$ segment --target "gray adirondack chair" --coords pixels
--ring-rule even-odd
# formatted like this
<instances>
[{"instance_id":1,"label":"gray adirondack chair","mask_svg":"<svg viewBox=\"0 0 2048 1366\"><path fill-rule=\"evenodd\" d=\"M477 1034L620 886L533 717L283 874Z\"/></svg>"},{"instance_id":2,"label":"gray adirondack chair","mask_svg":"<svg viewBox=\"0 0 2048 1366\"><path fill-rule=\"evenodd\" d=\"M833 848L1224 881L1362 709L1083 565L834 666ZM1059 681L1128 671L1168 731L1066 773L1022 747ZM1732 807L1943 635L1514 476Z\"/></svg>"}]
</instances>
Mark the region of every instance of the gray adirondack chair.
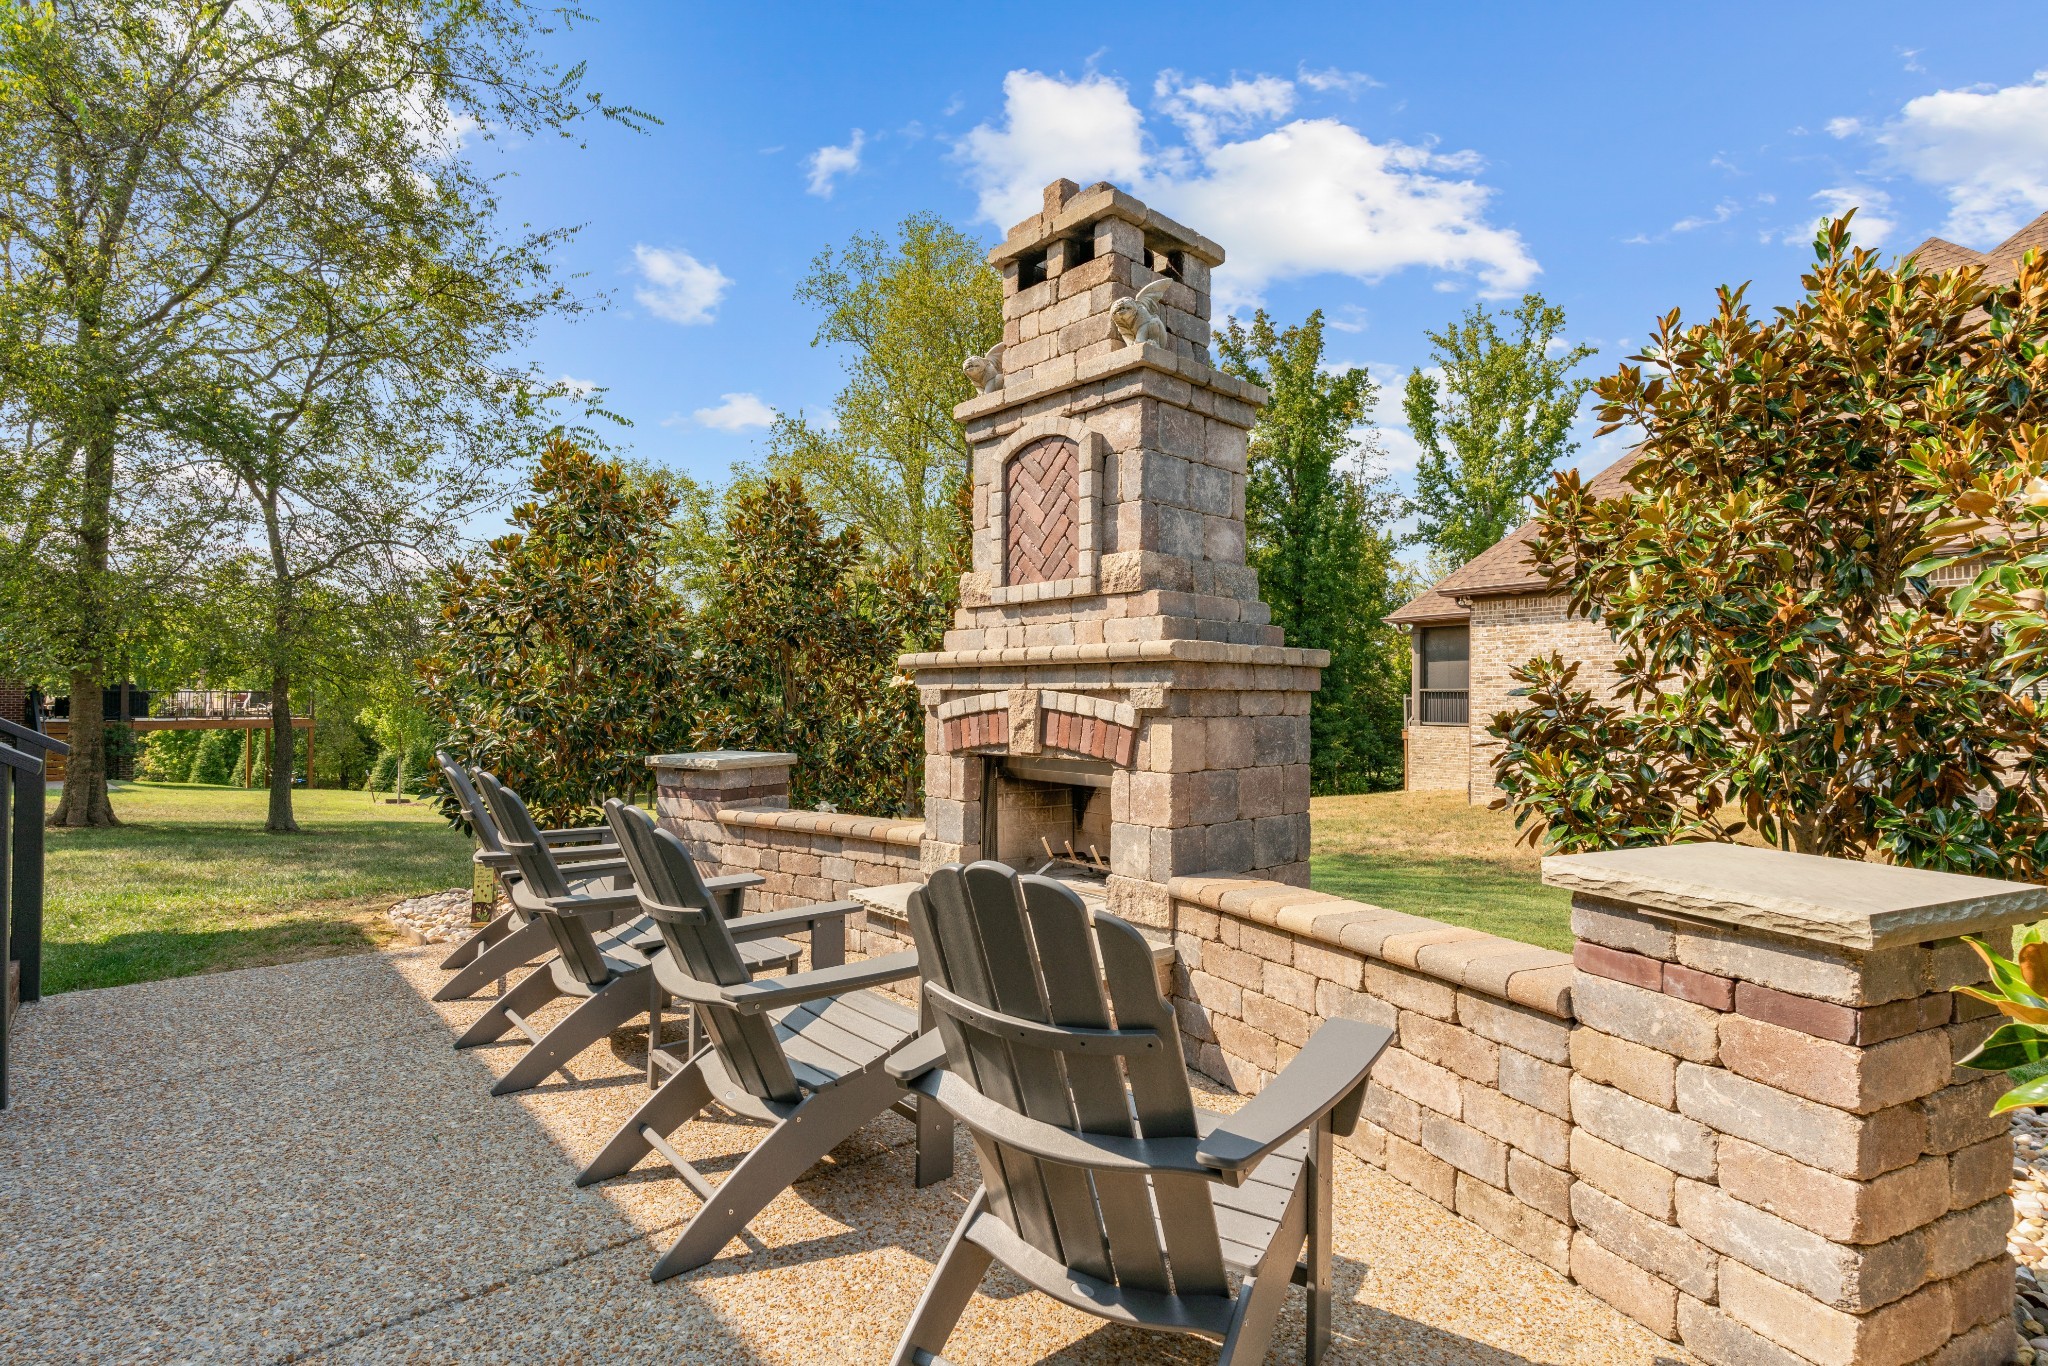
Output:
<instances>
[{"instance_id":1,"label":"gray adirondack chair","mask_svg":"<svg viewBox=\"0 0 2048 1366\"><path fill-rule=\"evenodd\" d=\"M510 905L446 956L440 967L457 974L438 989L433 998L438 1001L466 999L489 983L551 951L553 942L542 925ZM607 827L540 832L566 883L578 891L607 890L602 881L627 870ZM491 870L502 886L517 875L510 854L504 850L497 826L466 773L446 752L436 751L435 760L466 815L476 847L472 861Z\"/></svg>"},{"instance_id":2,"label":"gray adirondack chair","mask_svg":"<svg viewBox=\"0 0 2048 1366\"><path fill-rule=\"evenodd\" d=\"M590 1045L650 1009L652 986L648 954L660 940L650 924L638 920L602 942L597 933L615 923L623 911L637 910L639 900L630 889L578 894L563 880L521 799L487 773L479 773L477 786L498 827L501 840L519 875L507 889L514 906L545 927L557 952L491 1005L455 1042L458 1049L491 1042L516 1029L532 1041L531 1047L492 1088L492 1095L506 1095L537 1085ZM749 956L759 969L794 970L802 948L788 939L763 937L748 944ZM581 998L581 1003L543 1034L527 1018L543 1005L564 996Z\"/></svg>"},{"instance_id":3,"label":"gray adirondack chair","mask_svg":"<svg viewBox=\"0 0 2048 1366\"><path fill-rule=\"evenodd\" d=\"M882 1065L890 1053L918 1035L916 1011L873 988L917 976L916 954L910 951L849 964L816 950L821 937L844 934L844 918L858 903L842 902L727 921L715 913L684 845L636 809L612 801L606 812L635 876L643 907L659 924L666 947L654 960L656 979L666 993L695 1007L710 1039L622 1127L576 1179L585 1186L624 1174L653 1151L705 1202L650 1273L656 1282L707 1264L765 1206L825 1154L882 1112L895 1110L917 1126L917 1185L927 1185L951 1176L951 1123L935 1105L905 1095ZM716 1187L667 1140L712 1104L774 1126ZM807 972L768 981L755 980L741 954L741 936L789 927L800 918L811 926L815 966Z\"/></svg>"},{"instance_id":4,"label":"gray adirondack chair","mask_svg":"<svg viewBox=\"0 0 2048 1366\"><path fill-rule=\"evenodd\" d=\"M993 1260L1063 1303L1130 1327L1216 1340L1225 1364L1263 1361L1291 1281L1307 1287L1307 1360L1321 1359L1331 1335L1331 1170L1333 1139L1355 1128L1368 1071L1391 1037L1387 1029L1343 1018L1324 1022L1279 1077L1233 1116L1207 1114L1194 1106L1173 1010L1159 992L1149 945L1130 925L1110 915L1091 916L1076 894L1057 882L986 862L937 869L908 905L938 1039L907 1048L890 1066L908 1085L942 1105L971 1129L984 1180L957 1227L896 1350L898 1365L934 1362Z\"/></svg>"}]
</instances>

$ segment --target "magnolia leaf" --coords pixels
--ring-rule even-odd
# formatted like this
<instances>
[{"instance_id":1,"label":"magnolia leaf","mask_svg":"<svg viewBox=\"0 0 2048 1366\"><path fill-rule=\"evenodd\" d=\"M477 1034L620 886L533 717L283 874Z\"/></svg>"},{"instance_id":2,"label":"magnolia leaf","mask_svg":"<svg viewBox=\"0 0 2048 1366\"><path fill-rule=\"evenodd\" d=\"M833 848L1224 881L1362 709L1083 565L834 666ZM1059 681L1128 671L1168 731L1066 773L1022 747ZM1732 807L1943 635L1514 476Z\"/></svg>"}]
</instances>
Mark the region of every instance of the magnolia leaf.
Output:
<instances>
[{"instance_id":1,"label":"magnolia leaf","mask_svg":"<svg viewBox=\"0 0 2048 1366\"><path fill-rule=\"evenodd\" d=\"M2048 1032L2037 1026L2018 1023L2008 1023L2001 1026L1988 1037L1983 1045L1958 1061L1958 1065L1984 1071L2007 1071L2048 1061Z\"/></svg>"},{"instance_id":2,"label":"magnolia leaf","mask_svg":"<svg viewBox=\"0 0 2048 1366\"><path fill-rule=\"evenodd\" d=\"M2002 1095L1994 1105L1992 1113L1997 1116L2015 1109L2040 1105L2048 1102L2048 1074L2026 1082Z\"/></svg>"}]
</instances>

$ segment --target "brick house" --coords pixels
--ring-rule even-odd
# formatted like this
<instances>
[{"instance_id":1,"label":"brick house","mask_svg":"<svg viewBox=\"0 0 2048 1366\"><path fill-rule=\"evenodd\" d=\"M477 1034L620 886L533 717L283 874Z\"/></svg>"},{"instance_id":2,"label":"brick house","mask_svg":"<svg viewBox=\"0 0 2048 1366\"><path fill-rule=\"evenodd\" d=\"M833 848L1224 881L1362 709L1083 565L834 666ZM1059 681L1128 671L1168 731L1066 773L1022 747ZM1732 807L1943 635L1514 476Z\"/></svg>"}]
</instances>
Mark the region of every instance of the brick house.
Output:
<instances>
[{"instance_id":1,"label":"brick house","mask_svg":"<svg viewBox=\"0 0 2048 1366\"><path fill-rule=\"evenodd\" d=\"M1555 592L1527 558L1534 524L1524 524L1385 619L1410 631L1411 682L1404 727L1404 787L1411 791L1463 791L1475 805L1493 799L1492 761L1500 743L1486 733L1493 716L1509 707L1510 668L1553 650L1581 664L1580 681L1601 696L1614 681L1619 649L1598 623L1568 615L1565 595ZM1981 264L1992 281L2012 279L2023 254L2030 249L2048 252L2048 213L2044 213L1998 246L1981 253L1934 236L1910 252L1925 269L1946 270ZM1619 496L1634 458L1632 452L1596 475L1588 490L1599 497Z\"/></svg>"}]
</instances>

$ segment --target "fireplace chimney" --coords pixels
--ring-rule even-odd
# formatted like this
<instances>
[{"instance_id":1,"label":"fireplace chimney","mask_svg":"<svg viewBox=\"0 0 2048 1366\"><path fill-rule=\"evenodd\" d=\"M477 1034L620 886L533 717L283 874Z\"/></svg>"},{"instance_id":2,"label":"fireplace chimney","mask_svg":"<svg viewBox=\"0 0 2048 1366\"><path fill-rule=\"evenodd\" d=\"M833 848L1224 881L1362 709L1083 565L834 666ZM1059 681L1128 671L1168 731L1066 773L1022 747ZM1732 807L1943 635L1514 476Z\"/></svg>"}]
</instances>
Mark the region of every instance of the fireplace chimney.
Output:
<instances>
[{"instance_id":1,"label":"fireplace chimney","mask_svg":"<svg viewBox=\"0 0 2048 1366\"><path fill-rule=\"evenodd\" d=\"M1210 363L1210 271L1225 259L1221 247L1108 184L1047 186L1041 212L1015 227L988 258L1004 274L1004 343L964 367L983 392L955 408L973 444L973 557L943 651L902 658L920 688L927 721L925 866L987 856L1099 881L1109 908L1140 923L1168 927L1170 876L1211 871L1241 872L1305 886L1309 845L1309 705L1328 652L1285 647L1245 561L1246 437L1267 394Z\"/></svg>"}]
</instances>

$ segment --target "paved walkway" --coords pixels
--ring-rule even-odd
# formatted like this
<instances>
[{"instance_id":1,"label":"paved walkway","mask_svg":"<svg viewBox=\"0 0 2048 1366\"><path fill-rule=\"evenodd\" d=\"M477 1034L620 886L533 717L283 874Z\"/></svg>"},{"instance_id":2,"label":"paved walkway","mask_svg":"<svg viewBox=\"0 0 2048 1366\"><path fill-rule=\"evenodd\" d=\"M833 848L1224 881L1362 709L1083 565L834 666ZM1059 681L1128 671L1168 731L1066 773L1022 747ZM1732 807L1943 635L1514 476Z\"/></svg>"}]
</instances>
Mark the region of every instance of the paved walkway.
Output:
<instances>
[{"instance_id":1,"label":"paved walkway","mask_svg":"<svg viewBox=\"0 0 2048 1366\"><path fill-rule=\"evenodd\" d=\"M756 1245L656 1287L645 1276L695 1202L677 1181L649 1177L577 1192L570 1177L644 1093L624 1035L578 1059L575 1075L517 1098L490 1099L486 1085L516 1054L510 1045L456 1054L449 1039L481 1006L429 1004L439 946L55 996L21 1013L16 1107L0 1116L0 1360L29 1361L614 1361L843 1363L884 1361L974 1183L974 1160L962 1141L955 1180L921 1193L911 1186L908 1125L885 1116L773 1204L755 1224ZM1338 1163L1339 1342L1331 1360L1378 1363L1639 1363L1690 1360L1566 1281L1346 1155ZM1213 1348L1114 1329L992 1277L954 1337L948 1355L961 1362L1213 1362ZM692 1159L744 1151L742 1127L703 1124L679 1137ZM1299 1294L1273 1360L1299 1361Z\"/></svg>"}]
</instances>

